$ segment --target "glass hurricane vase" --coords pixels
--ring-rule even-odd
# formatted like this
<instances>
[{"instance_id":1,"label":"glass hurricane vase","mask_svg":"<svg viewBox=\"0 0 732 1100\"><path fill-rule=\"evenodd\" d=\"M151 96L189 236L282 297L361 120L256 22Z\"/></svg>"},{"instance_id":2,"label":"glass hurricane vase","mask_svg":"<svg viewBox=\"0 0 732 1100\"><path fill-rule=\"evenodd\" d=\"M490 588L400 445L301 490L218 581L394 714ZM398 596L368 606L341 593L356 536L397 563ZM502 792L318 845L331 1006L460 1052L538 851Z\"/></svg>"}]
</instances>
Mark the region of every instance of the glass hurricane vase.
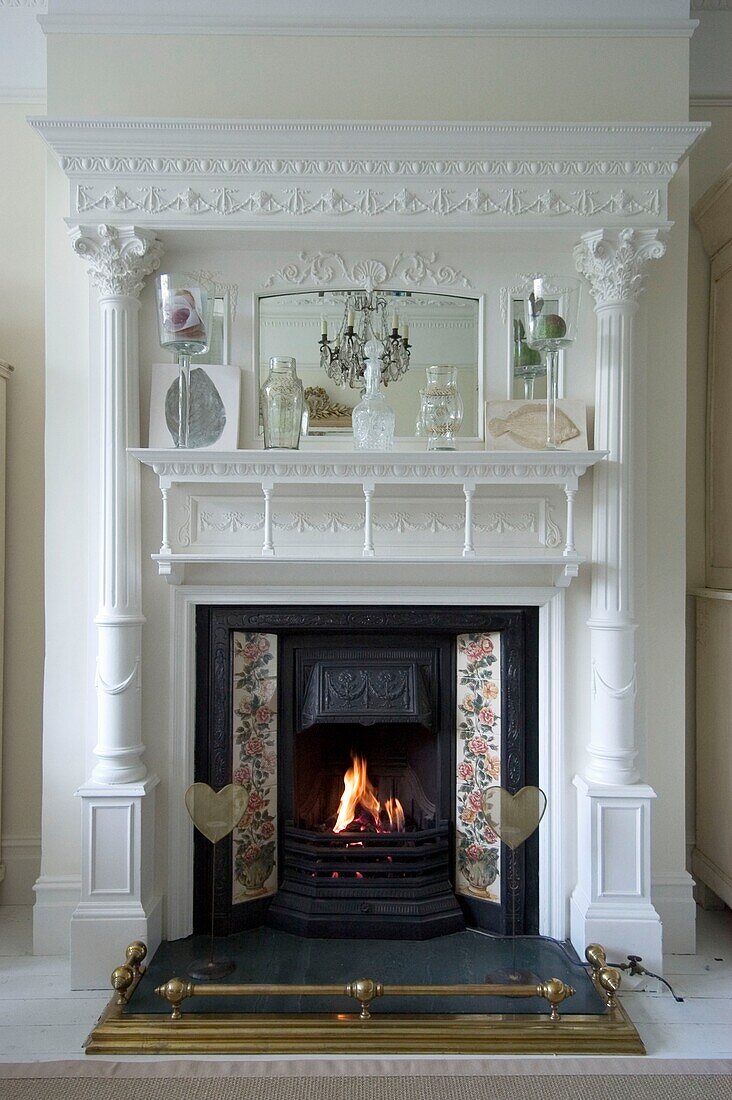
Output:
<instances>
[{"instance_id":1,"label":"glass hurricane vase","mask_svg":"<svg viewBox=\"0 0 732 1100\"><path fill-rule=\"evenodd\" d=\"M212 323L213 298L206 289L193 283L183 275L161 274L156 281L159 335L161 347L176 353L178 361L178 406L177 429L174 436L176 447L185 448L191 446L191 411L190 364L191 356L203 354L209 349Z\"/></svg>"},{"instance_id":2,"label":"glass hurricane vase","mask_svg":"<svg viewBox=\"0 0 732 1100\"><path fill-rule=\"evenodd\" d=\"M550 278L540 275L533 275L523 289L525 338L529 347L546 355L546 449L557 449L561 444L557 429L557 416L559 391L558 368L558 352L574 344L576 339L582 283L580 279L572 277Z\"/></svg>"},{"instance_id":3,"label":"glass hurricane vase","mask_svg":"<svg viewBox=\"0 0 732 1100\"><path fill-rule=\"evenodd\" d=\"M421 403L419 420L422 428L420 434L427 437L427 450L455 450L455 437L462 423L464 411L463 402L457 387L457 368L445 365L434 365L426 368L426 385L420 392Z\"/></svg>"}]
</instances>

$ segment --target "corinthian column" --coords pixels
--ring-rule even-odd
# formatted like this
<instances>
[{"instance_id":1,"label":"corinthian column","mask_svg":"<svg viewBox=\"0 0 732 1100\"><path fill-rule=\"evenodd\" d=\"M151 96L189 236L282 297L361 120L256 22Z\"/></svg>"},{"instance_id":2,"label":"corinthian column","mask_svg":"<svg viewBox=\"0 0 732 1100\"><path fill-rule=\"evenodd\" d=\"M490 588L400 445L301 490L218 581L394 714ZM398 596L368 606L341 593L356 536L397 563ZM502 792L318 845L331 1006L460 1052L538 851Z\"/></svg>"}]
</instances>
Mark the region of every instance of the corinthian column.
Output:
<instances>
[{"instance_id":1,"label":"corinthian column","mask_svg":"<svg viewBox=\"0 0 732 1100\"><path fill-rule=\"evenodd\" d=\"M78 228L71 233L74 251L89 263L91 281L99 293L100 346L99 379L100 405L99 607L95 620L98 636L96 679L98 706L96 764L88 781L77 792L82 802L82 866L80 902L72 917L70 932L71 988L105 987L111 968L118 964L120 946L141 938L152 953L161 939L161 903L154 893L154 791L159 779L146 771L141 733L141 642L142 638L140 477L138 464L128 456L127 448L139 444L139 373L138 324L139 297L145 278L159 266L161 247L152 234L134 228L101 225L94 229Z\"/></svg>"},{"instance_id":2,"label":"corinthian column","mask_svg":"<svg viewBox=\"0 0 732 1100\"><path fill-rule=\"evenodd\" d=\"M138 328L139 296L146 276L159 267L161 248L154 236L132 227L118 228L102 225L93 233L77 228L72 237L74 251L89 262L91 281L99 292L101 331L101 405L99 570L98 649L96 677L98 700L98 736L92 780L107 785L141 780L146 774L141 736L141 682L140 677L142 616L140 567L141 559L139 488L139 464L128 457L127 447L139 445L139 395Z\"/></svg>"},{"instance_id":3,"label":"corinthian column","mask_svg":"<svg viewBox=\"0 0 732 1100\"><path fill-rule=\"evenodd\" d=\"M612 957L621 959L630 953L642 955L652 969L662 964L661 925L650 898L650 811L655 792L641 782L636 763L636 624L634 619L633 534L633 325L648 260L661 258L666 250L657 229L623 229L612 231L598 230L585 235L574 251L577 269L588 281L597 320L595 420L595 447L608 451L607 460L594 468L591 618L591 698L588 761L584 775L574 778L578 793L578 881L571 901L571 932L574 945L581 952L589 941L602 942Z\"/></svg>"},{"instance_id":4,"label":"corinthian column","mask_svg":"<svg viewBox=\"0 0 732 1100\"><path fill-rule=\"evenodd\" d=\"M633 318L637 310L647 261L663 257L665 250L656 230L625 229L613 234L601 230L585 235L575 250L576 267L588 280L597 318L595 448L609 451L607 461L596 466L594 473L591 627L592 693L588 780L620 785L637 782L635 727L636 675L632 530L632 364Z\"/></svg>"}]
</instances>

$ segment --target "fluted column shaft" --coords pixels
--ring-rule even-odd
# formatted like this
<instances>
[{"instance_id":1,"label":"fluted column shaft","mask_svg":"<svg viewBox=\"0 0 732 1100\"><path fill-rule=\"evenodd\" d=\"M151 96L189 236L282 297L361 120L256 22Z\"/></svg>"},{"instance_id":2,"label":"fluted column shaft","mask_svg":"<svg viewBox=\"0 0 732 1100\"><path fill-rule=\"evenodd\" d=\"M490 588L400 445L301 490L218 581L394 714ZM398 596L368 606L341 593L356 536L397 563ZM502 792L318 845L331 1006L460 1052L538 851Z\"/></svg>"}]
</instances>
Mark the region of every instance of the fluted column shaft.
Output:
<instances>
[{"instance_id":1,"label":"fluted column shaft","mask_svg":"<svg viewBox=\"0 0 732 1100\"><path fill-rule=\"evenodd\" d=\"M95 620L98 632L96 683L98 699L97 763L90 778L101 785L137 782L146 775L141 734L141 642L143 619L141 599L140 473L138 464L128 457L127 447L139 445L139 355L138 326L139 296L145 277L159 266L160 246L153 236L132 227L99 226L95 231L75 230L73 237L73 249L90 263L91 280L99 290L101 374L99 552L99 609Z\"/></svg>"},{"instance_id":2,"label":"fluted column shaft","mask_svg":"<svg viewBox=\"0 0 732 1100\"><path fill-rule=\"evenodd\" d=\"M595 447L609 452L607 460L595 467L593 503L593 559L590 627L592 682L587 780L614 785L638 783L635 719L636 671L632 529L633 525L633 455L632 394L633 320L641 294L646 261L663 256L665 249L656 230L620 230L588 232L574 251L578 270L588 279L597 319Z\"/></svg>"}]
</instances>

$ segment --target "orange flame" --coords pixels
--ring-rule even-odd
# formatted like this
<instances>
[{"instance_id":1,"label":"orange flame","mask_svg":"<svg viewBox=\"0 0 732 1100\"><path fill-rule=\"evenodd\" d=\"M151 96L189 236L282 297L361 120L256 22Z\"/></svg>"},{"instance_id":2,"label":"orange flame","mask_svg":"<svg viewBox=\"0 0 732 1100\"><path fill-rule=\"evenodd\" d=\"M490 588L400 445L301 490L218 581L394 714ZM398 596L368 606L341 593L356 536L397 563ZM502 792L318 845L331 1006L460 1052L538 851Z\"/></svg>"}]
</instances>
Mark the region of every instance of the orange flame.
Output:
<instances>
[{"instance_id":1,"label":"orange flame","mask_svg":"<svg viewBox=\"0 0 732 1100\"><path fill-rule=\"evenodd\" d=\"M347 770L344 776L344 789L339 804L336 822L332 831L339 833L345 830L356 818L359 808L373 819L373 824L376 831L404 831L405 827L404 811L398 799L390 798L384 803L389 822L389 828L385 829L381 821L381 806L375 789L368 778L366 759L356 754L352 754L352 767Z\"/></svg>"}]
</instances>

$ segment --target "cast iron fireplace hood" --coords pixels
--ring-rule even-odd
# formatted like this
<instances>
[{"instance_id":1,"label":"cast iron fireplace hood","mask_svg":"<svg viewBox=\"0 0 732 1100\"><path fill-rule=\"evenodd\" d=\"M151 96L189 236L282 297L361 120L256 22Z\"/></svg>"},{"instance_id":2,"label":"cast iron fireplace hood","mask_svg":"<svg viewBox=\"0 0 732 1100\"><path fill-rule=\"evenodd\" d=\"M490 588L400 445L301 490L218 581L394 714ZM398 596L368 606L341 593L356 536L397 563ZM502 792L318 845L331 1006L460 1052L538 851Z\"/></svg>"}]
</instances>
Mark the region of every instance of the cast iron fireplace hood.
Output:
<instances>
[{"instance_id":1,"label":"cast iron fireplace hood","mask_svg":"<svg viewBox=\"0 0 732 1100\"><path fill-rule=\"evenodd\" d=\"M306 683L301 718L302 730L321 724L352 724L369 725L388 723L412 723L432 728L432 707L423 670L417 661L408 659L387 659L381 658L354 660L348 658L319 660L312 666Z\"/></svg>"}]
</instances>

